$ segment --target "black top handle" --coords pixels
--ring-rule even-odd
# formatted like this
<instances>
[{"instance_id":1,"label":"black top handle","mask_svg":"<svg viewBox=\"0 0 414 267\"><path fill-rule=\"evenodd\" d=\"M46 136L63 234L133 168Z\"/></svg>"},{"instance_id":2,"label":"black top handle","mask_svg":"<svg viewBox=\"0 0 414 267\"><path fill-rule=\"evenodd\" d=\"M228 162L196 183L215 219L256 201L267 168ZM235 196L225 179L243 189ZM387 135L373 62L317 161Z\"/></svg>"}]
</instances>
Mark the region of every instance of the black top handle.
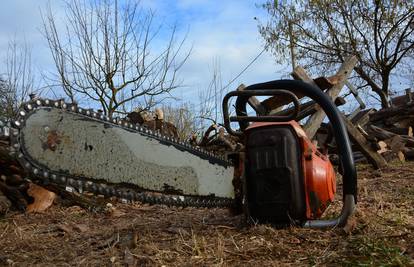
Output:
<instances>
[{"instance_id":1,"label":"black top handle","mask_svg":"<svg viewBox=\"0 0 414 267\"><path fill-rule=\"evenodd\" d=\"M357 175L350 142L345 124L343 121L341 113L333 102L323 91L316 87L305 82L294 80L277 80L269 82L254 84L245 88L244 90L253 92L266 90L273 93L275 91L292 91L300 93L310 98L320 105L329 119L333 127L334 134L338 149L340 162L343 170L343 199L344 203L341 214L338 218L330 220L318 220L306 222L305 226L319 228L332 227L337 225L341 226L345 224L349 215L353 212L357 198ZM236 112L237 116L247 116L246 106L248 100L251 95L239 95L236 101ZM233 96L231 91L223 100L223 116L228 118L228 95ZM246 119L239 122L241 130L247 129L249 123ZM227 130L231 129L229 120L225 121L225 126Z\"/></svg>"},{"instance_id":2,"label":"black top handle","mask_svg":"<svg viewBox=\"0 0 414 267\"><path fill-rule=\"evenodd\" d=\"M290 91L281 89L272 89L264 90L258 89L256 90L232 91L225 95L223 99L223 111L224 125L226 129L230 134L235 135L243 135L243 131L234 131L231 127L231 122L238 122L240 126L241 130L245 130L248 126L250 122L277 122L275 121L284 122L294 120L297 116L300 110L300 104L298 99L296 95ZM250 97L255 96L274 96L276 95L286 95L293 102L294 106L293 112L287 115L271 115L259 114L259 116L248 116L246 111L246 107L247 101ZM231 97L237 97L236 105L241 105L240 100L247 100L242 104L242 108L240 109L236 107L237 113L236 111L237 116L230 116L228 109L229 104L228 103Z\"/></svg>"}]
</instances>

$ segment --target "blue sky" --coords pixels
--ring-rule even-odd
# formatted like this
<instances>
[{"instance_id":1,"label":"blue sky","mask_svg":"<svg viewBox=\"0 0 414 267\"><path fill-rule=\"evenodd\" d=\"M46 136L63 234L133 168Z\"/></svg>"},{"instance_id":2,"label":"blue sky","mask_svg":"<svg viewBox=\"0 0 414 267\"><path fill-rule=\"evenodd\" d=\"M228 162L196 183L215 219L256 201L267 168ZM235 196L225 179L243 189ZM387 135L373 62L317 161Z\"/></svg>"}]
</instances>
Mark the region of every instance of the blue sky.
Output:
<instances>
[{"instance_id":1,"label":"blue sky","mask_svg":"<svg viewBox=\"0 0 414 267\"><path fill-rule=\"evenodd\" d=\"M158 23L164 23L166 31L175 25L178 27L178 38L187 35L185 49L193 48L190 57L180 73L180 77L183 87L176 90L175 95L182 99L196 103L199 90L206 88L212 76L214 60L221 66L223 84L227 84L231 80L263 49L263 43L257 29L257 22L255 17L262 21L266 20L266 12L256 6L264 1L208 0L179 0L175 1L161 0L144 0L140 2L144 8L149 8L155 12ZM53 63L45 41L41 32L42 23L41 14L49 1L45 0L10 0L2 2L0 21L0 60L4 59L8 41L13 37L19 41L26 39L32 49L33 62L37 73L45 73L54 69ZM290 70L290 66L277 66L270 54L266 52L242 75L228 89L234 89L241 83L248 84L286 77ZM64 13L60 0L52 0L50 3L55 14L63 17ZM0 66L0 73L5 72ZM159 41L163 42L161 35Z\"/></svg>"}]
</instances>

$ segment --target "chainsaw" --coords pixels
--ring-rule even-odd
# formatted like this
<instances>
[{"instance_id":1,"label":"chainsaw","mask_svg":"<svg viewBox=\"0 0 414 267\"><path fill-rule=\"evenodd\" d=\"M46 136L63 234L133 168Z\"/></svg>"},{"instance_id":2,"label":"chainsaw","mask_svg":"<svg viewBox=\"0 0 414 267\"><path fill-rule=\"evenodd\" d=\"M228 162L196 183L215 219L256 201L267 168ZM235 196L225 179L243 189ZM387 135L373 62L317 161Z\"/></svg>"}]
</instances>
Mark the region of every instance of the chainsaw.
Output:
<instances>
[{"instance_id":1,"label":"chainsaw","mask_svg":"<svg viewBox=\"0 0 414 267\"><path fill-rule=\"evenodd\" d=\"M248 86L244 91L232 91L223 98L224 126L229 134L239 136L244 143L243 149L225 156L215 154L183 141L123 119L109 117L99 112L81 108L77 104L47 99L33 99L23 104L7 135L10 142L10 150L33 180L43 184L51 184L62 187L69 191L90 192L107 197L118 197L122 202L139 201L144 203L188 207L228 207L241 212L251 221L279 225L296 225L315 228L326 228L344 225L355 209L357 190L357 178L349 139L339 111L329 98L319 89L303 82L288 80L280 80ZM298 123L294 120L299 110L299 102L293 90L309 97L318 103L328 116L333 127L340 158L340 168L343 178L343 206L340 215L335 219L321 220L322 214L333 200L336 191L335 172L327 156L319 152ZM253 96L273 96L284 95L290 98L294 106L294 112L285 116L271 116L266 113L248 117L247 106L248 99ZM236 97L236 116L229 116L229 99ZM238 131L232 128L236 123L240 124Z\"/></svg>"}]
</instances>

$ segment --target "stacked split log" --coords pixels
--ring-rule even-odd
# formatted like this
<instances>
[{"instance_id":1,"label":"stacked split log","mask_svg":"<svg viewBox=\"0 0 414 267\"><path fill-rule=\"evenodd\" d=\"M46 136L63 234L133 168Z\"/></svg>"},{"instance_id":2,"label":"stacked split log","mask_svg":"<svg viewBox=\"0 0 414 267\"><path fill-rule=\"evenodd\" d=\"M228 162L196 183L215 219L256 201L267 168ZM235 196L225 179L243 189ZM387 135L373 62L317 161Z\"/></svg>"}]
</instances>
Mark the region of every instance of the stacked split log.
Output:
<instances>
[{"instance_id":1,"label":"stacked split log","mask_svg":"<svg viewBox=\"0 0 414 267\"><path fill-rule=\"evenodd\" d=\"M388 160L395 158L401 159L401 161L414 159L414 140L413 136L414 118L414 103L404 105L381 110L371 114L365 129L369 135L377 141L380 147L379 153L380 153Z\"/></svg>"},{"instance_id":2,"label":"stacked split log","mask_svg":"<svg viewBox=\"0 0 414 267\"><path fill-rule=\"evenodd\" d=\"M9 146L8 141L0 140L0 215L5 213L11 209L25 210L27 206L27 199L25 195L27 188L27 184L22 178L24 174L20 166L9 154Z\"/></svg>"},{"instance_id":3,"label":"stacked split log","mask_svg":"<svg viewBox=\"0 0 414 267\"><path fill-rule=\"evenodd\" d=\"M239 137L228 134L225 130L225 128L217 126L218 125L212 124L206 131L202 137L200 141L197 141L197 137L195 135L190 142L194 145L202 148L207 151L212 152L216 154L225 156L232 153L242 151L243 146Z\"/></svg>"},{"instance_id":4,"label":"stacked split log","mask_svg":"<svg viewBox=\"0 0 414 267\"><path fill-rule=\"evenodd\" d=\"M176 126L169 122L164 120L164 113L160 108L156 108L154 112L152 113L148 111L144 110L140 110L138 109L128 114L125 119L126 121L131 122L135 124L139 124L153 131L157 131L162 135L177 139L179 138L178 132Z\"/></svg>"},{"instance_id":5,"label":"stacked split log","mask_svg":"<svg viewBox=\"0 0 414 267\"><path fill-rule=\"evenodd\" d=\"M414 160L414 140L413 136L414 120L414 103L409 103L397 107L393 107L377 111L374 109L366 109L361 111L352 117L348 116L349 120L367 141L366 145L370 146L388 162L395 160L403 162L406 160ZM329 148L329 154L336 154L336 145L332 138L331 130L329 124L322 124L317 134L318 144ZM366 156L360 152L357 147L353 147L355 162L367 162Z\"/></svg>"}]
</instances>

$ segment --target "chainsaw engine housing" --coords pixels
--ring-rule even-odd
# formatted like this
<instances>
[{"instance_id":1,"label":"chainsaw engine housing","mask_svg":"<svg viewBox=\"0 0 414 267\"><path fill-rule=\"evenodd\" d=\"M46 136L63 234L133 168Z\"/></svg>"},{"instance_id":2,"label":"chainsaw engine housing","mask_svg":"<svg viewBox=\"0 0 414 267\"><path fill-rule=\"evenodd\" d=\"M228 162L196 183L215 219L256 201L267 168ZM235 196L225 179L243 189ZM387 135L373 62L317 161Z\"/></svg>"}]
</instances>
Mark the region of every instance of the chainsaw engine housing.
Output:
<instances>
[{"instance_id":1,"label":"chainsaw engine housing","mask_svg":"<svg viewBox=\"0 0 414 267\"><path fill-rule=\"evenodd\" d=\"M251 85L241 90L228 92L223 99L223 113L224 125L229 134L245 138L246 149L240 155L240 161L238 173L242 173L241 179L243 183L241 202L246 217L258 222L277 224L298 224L306 227L319 229L345 226L349 217L353 214L357 200L357 175L352 153L351 145L342 115L330 98L323 91L316 87L301 81L287 80L277 80ZM296 121L300 110L298 95L308 97L317 103L327 116L331 124L337 147L340 168L342 172L342 209L338 216L328 219L320 219L322 214L333 200L335 192L335 174L332 166L327 156L320 153ZM248 100L256 96L270 96L282 103L292 102L291 112L271 114L267 107ZM233 97L237 97L235 105L236 116L230 116L229 107L229 100ZM247 103L254 109L256 115L247 112ZM240 128L235 131L232 126L236 121Z\"/></svg>"},{"instance_id":2,"label":"chainsaw engine housing","mask_svg":"<svg viewBox=\"0 0 414 267\"><path fill-rule=\"evenodd\" d=\"M328 158L320 153L307 137L299 125L294 121L279 123L253 123L245 131L246 140L245 175L246 202L249 215L252 219L260 223L284 224L301 224L310 219L319 218L327 207L333 200L335 192L335 175L331 164Z\"/></svg>"}]
</instances>

